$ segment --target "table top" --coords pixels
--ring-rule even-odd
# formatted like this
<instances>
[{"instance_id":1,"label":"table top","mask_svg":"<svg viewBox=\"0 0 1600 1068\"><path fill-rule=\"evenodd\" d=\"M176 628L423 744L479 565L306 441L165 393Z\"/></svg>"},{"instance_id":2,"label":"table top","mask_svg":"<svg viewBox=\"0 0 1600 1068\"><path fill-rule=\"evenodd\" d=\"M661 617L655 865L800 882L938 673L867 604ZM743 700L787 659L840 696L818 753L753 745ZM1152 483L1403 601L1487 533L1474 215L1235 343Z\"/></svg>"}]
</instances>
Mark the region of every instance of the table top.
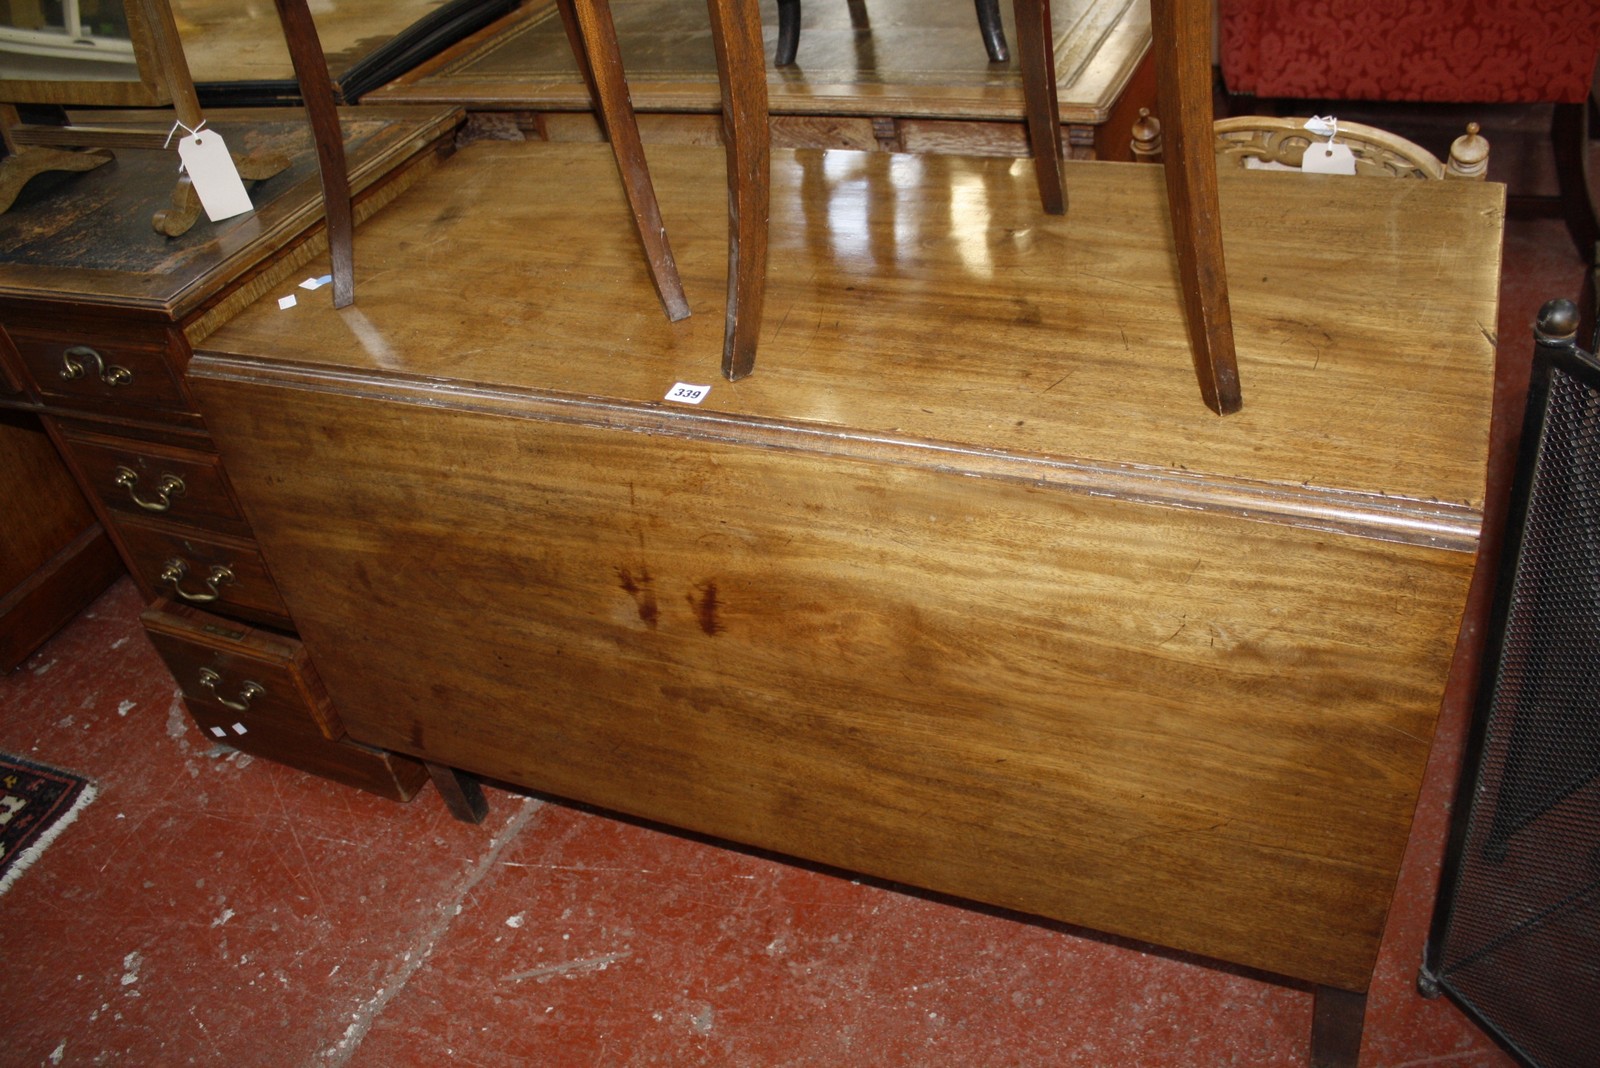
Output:
<instances>
[{"instance_id":1,"label":"table top","mask_svg":"<svg viewBox=\"0 0 1600 1068\"><path fill-rule=\"evenodd\" d=\"M248 187L256 210L214 224L202 216L186 234L171 239L153 230L151 215L169 204L178 174L176 150L117 148L113 162L81 174L52 173L30 180L11 209L0 215L0 301L25 301L37 305L71 304L123 309L178 321L322 217L321 188L309 126L301 109L208 111L208 126L221 132L230 149L236 153L278 152L290 158L287 170ZM461 116L454 108L349 109L340 113L353 192L358 196L451 131ZM171 112L84 114L87 124L105 127L171 124Z\"/></svg>"},{"instance_id":2,"label":"table top","mask_svg":"<svg viewBox=\"0 0 1600 1068\"><path fill-rule=\"evenodd\" d=\"M319 388L370 390L515 414L531 412L660 432L736 436L771 446L910 457L955 469L1051 482L1386 539L1471 550L1480 524L1493 378L1503 187L1489 184L1252 172L1222 175L1219 183L1245 408L1223 419L1201 405L1187 344L1160 167L1133 164L1069 163L1067 217L1041 214L1028 161L807 150L774 153L769 288L755 374L735 384L719 379L726 278L726 196L720 151L659 145L649 159L694 315L671 325L654 297L606 146L482 143L464 149L365 226L356 240L356 304L340 312L320 293L283 312L271 292L207 340L193 370L227 376L233 360ZM697 408L663 400L676 382L711 386Z\"/></svg>"},{"instance_id":3,"label":"table top","mask_svg":"<svg viewBox=\"0 0 1600 1068\"><path fill-rule=\"evenodd\" d=\"M768 71L770 110L776 114L860 114L1020 121L1023 97L1018 63L989 64L971 5L931 0L874 0L867 5L870 32L853 27L848 4L836 2L806 4L796 65ZM553 1L536 1L363 99L388 103L453 103L476 107L566 110L590 107ZM672 0L610 0L634 105L641 111L716 111L721 105L706 7ZM1151 44L1148 0L1059 0L1051 5L1061 121L1092 124L1104 122ZM776 5L769 0L761 5L766 55L773 55L777 31ZM1002 17L1010 44L1016 40L1010 3L1002 3Z\"/></svg>"},{"instance_id":4,"label":"table top","mask_svg":"<svg viewBox=\"0 0 1600 1068\"><path fill-rule=\"evenodd\" d=\"M474 28L513 7L516 0L342 0L336 3L313 3L311 11L335 86L359 77L362 91L378 83L365 80L363 71L377 65L381 80L388 80L462 35L449 27ZM295 74L274 4L240 4L226 0L169 0L191 73L205 97L223 86L235 87L273 83L295 93ZM391 66L391 58L403 54L410 58L399 66ZM423 44L431 38L436 42L430 50Z\"/></svg>"}]
</instances>

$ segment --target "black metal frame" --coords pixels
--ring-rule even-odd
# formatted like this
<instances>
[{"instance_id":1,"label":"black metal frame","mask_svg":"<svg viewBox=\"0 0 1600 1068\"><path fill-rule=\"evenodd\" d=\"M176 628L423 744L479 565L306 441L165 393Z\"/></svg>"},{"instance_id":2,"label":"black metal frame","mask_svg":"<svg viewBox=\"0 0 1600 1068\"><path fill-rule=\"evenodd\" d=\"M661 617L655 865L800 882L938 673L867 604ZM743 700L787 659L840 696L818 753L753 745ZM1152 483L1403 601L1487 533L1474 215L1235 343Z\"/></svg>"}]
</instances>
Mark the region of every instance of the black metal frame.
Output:
<instances>
[{"instance_id":1,"label":"black metal frame","mask_svg":"<svg viewBox=\"0 0 1600 1068\"><path fill-rule=\"evenodd\" d=\"M1451 825L1431 927L1417 981L1419 993L1429 998L1445 993L1488 1034L1522 1063L1538 1068L1540 1064L1464 993L1453 987L1443 959L1466 860L1473 811L1484 772L1497 684L1503 665L1508 626L1526 535L1526 525L1545 435L1553 373L1557 371L1600 392L1600 360L1577 347L1578 309L1569 301L1551 301L1541 311L1526 406L1506 520L1504 540L1499 555L1493 604L1487 626L1470 730L1463 757ZM1536 810L1512 814L1522 827L1585 783L1563 785ZM1489 849L1505 820L1497 803ZM1537 914L1521 926L1528 930L1546 918Z\"/></svg>"}]
</instances>

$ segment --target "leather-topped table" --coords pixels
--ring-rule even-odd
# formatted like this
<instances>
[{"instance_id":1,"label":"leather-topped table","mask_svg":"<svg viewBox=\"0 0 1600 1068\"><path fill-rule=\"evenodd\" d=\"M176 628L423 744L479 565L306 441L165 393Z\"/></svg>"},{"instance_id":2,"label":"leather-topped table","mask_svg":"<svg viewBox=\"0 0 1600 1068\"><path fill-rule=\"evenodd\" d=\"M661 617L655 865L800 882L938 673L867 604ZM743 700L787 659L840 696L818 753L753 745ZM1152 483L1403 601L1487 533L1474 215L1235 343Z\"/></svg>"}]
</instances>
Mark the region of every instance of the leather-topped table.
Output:
<instances>
[{"instance_id":1,"label":"leather-topped table","mask_svg":"<svg viewBox=\"0 0 1600 1068\"><path fill-rule=\"evenodd\" d=\"M778 23L774 4L761 5L768 60L768 95L774 143L781 146L1027 156L1019 60L990 64L971 6L938 0L874 0L864 5L827 0L807 4L796 65L771 68ZM596 140L601 135L589 111L590 102L553 3L532 3L362 98L367 103L453 104L504 119L550 140ZM1155 78L1150 59L1151 19L1146 0L1057 0L1052 9L1059 105L1065 145L1077 158L1130 159L1130 131L1141 106L1155 109ZM717 144L719 95L710 34L702 8L669 0L612 0L611 7L642 133L647 141ZM1010 3L1000 4L1009 42L1017 43ZM863 29L855 21L864 9L870 25Z\"/></svg>"}]
</instances>

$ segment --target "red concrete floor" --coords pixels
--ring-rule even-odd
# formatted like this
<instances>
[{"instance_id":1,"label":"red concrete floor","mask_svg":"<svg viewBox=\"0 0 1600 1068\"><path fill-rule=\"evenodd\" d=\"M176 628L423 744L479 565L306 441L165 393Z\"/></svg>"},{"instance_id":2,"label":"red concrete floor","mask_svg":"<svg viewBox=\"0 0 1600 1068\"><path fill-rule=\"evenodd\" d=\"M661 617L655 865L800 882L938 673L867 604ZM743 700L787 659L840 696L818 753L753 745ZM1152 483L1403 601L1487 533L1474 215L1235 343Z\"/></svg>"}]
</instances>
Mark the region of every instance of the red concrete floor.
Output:
<instances>
[{"instance_id":1,"label":"red concrete floor","mask_svg":"<svg viewBox=\"0 0 1600 1068\"><path fill-rule=\"evenodd\" d=\"M101 794L0 902L0 1065L79 1065L630 1066L1297 1066L1306 1064L1312 999L1306 990L1192 959L798 866L496 789L483 827L452 822L435 793L398 806L208 744L177 703L174 685L139 629L137 591L124 579L13 675L0 680L0 748L93 777ZM1446 708L1371 993L1362 1065L1488 1068L1511 1063L1446 1000L1422 1001L1411 990L1431 907L1464 721L1465 688L1458 685ZM1512 223L1500 327L1505 411L1514 411L1526 371L1528 327L1543 298L1578 293L1582 271L1559 223Z\"/></svg>"}]
</instances>

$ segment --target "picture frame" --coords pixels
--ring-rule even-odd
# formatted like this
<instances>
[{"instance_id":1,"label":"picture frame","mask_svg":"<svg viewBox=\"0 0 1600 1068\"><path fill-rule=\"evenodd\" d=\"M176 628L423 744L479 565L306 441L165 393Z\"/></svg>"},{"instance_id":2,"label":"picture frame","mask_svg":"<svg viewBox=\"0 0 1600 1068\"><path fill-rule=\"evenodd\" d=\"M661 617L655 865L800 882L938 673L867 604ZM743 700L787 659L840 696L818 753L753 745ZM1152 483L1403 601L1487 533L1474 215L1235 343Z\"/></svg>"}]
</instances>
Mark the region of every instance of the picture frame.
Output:
<instances>
[{"instance_id":1,"label":"picture frame","mask_svg":"<svg viewBox=\"0 0 1600 1068\"><path fill-rule=\"evenodd\" d=\"M106 107L159 107L173 103L172 91L157 36L164 28L152 25L140 0L0 0L0 101L7 104Z\"/></svg>"}]
</instances>

